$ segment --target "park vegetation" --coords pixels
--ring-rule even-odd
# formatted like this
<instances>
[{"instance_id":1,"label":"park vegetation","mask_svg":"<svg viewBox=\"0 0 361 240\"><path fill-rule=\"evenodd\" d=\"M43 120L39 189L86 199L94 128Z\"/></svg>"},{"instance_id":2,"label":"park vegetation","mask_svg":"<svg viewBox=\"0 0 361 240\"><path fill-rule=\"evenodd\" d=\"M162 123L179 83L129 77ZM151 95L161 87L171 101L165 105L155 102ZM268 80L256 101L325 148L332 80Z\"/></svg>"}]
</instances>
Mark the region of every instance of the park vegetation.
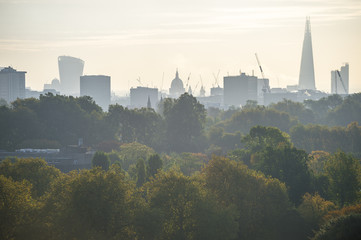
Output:
<instances>
[{"instance_id":1,"label":"park vegetation","mask_svg":"<svg viewBox=\"0 0 361 240\"><path fill-rule=\"evenodd\" d=\"M300 103L285 100L267 107L250 102L241 109L233 108L226 110L211 108L207 110L193 96L186 94L177 99L163 99L156 111L149 108L129 109L119 105L111 105L106 113L89 97L70 97L48 94L36 99L18 99L9 106L0 106L0 149L11 151L20 148L61 148L77 143L78 138L83 138L87 147L96 150L92 162L92 168L64 173L49 165L42 159L27 159L5 158L0 163L0 239L160 239L255 239L359 239L361 235L361 125L361 94L355 94L344 98L334 95L315 101L310 100Z\"/></svg>"}]
</instances>

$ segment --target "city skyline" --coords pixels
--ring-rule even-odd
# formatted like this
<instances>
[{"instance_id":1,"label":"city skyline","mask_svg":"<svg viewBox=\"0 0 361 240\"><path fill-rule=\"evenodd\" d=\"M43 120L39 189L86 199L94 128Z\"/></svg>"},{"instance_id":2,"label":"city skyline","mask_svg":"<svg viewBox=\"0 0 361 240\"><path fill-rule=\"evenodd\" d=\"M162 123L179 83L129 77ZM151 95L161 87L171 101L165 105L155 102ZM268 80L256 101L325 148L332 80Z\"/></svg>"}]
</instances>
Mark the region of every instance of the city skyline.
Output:
<instances>
[{"instance_id":1,"label":"city skyline","mask_svg":"<svg viewBox=\"0 0 361 240\"><path fill-rule=\"evenodd\" d=\"M223 76L236 75L241 71L251 76L253 69L256 76L261 77L254 53L258 53L265 75L270 80L270 87L284 87L298 83L300 67L305 18L310 15L312 31L315 71L316 88L330 93L331 83L330 71L337 68L347 61L350 65L350 93L361 91L361 46L357 43L361 42L361 3L353 0L341 1L294 1L290 2L279 0L268 1L258 0L253 2L228 0L224 1L175 1L171 3L163 0L122 2L108 0L102 3L97 1L20 0L16 1L0 0L0 24L2 31L0 42L0 67L12 66L16 69L27 71L26 86L38 90L42 90L43 85L59 77L57 66L57 57L64 55L72 56L84 60L84 75L104 74L112 77L112 91L129 92L129 88L139 86L138 78L145 86L168 90L177 68L181 79L185 82L191 72L190 85L194 88L201 79L209 95L209 88L216 84L213 75L220 71L218 81L221 85Z\"/></svg>"}]
</instances>

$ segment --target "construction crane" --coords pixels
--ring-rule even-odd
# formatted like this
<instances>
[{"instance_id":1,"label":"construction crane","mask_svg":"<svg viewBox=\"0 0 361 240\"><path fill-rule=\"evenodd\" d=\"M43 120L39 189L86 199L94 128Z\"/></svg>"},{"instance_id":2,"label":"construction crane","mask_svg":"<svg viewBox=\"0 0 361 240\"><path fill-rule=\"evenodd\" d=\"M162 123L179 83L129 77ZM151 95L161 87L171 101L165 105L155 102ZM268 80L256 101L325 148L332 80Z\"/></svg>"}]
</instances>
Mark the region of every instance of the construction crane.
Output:
<instances>
[{"instance_id":1,"label":"construction crane","mask_svg":"<svg viewBox=\"0 0 361 240\"><path fill-rule=\"evenodd\" d=\"M263 80L264 79L265 79L264 73L259 60L257 53L255 53L256 59L262 75Z\"/></svg>"},{"instance_id":2,"label":"construction crane","mask_svg":"<svg viewBox=\"0 0 361 240\"><path fill-rule=\"evenodd\" d=\"M200 96L203 97L205 96L205 90L203 84L202 78L200 74L201 87L200 90Z\"/></svg>"},{"instance_id":3,"label":"construction crane","mask_svg":"<svg viewBox=\"0 0 361 240\"><path fill-rule=\"evenodd\" d=\"M191 73L189 73L187 80L185 89L187 90L189 85L189 81L190 79Z\"/></svg>"},{"instance_id":4,"label":"construction crane","mask_svg":"<svg viewBox=\"0 0 361 240\"><path fill-rule=\"evenodd\" d=\"M164 72L163 72L161 85L160 90L160 91L164 90L161 88L163 88L164 76Z\"/></svg>"},{"instance_id":5,"label":"construction crane","mask_svg":"<svg viewBox=\"0 0 361 240\"><path fill-rule=\"evenodd\" d=\"M256 59L260 69L262 76L263 81L264 79L264 85L262 89L263 92L270 92L270 89L269 84L266 83L266 81L263 70L260 63L257 53L255 53Z\"/></svg>"},{"instance_id":6,"label":"construction crane","mask_svg":"<svg viewBox=\"0 0 361 240\"><path fill-rule=\"evenodd\" d=\"M336 70L337 73L339 77L342 84L343 90L344 88L345 93L347 93L347 91L344 84L343 80L339 71L340 70ZM336 87L336 93L338 93L337 90L337 75L335 79L336 81L335 85Z\"/></svg>"},{"instance_id":7,"label":"construction crane","mask_svg":"<svg viewBox=\"0 0 361 240\"><path fill-rule=\"evenodd\" d=\"M142 86L142 83L139 76L136 80L137 80L140 86Z\"/></svg>"},{"instance_id":8,"label":"construction crane","mask_svg":"<svg viewBox=\"0 0 361 240\"><path fill-rule=\"evenodd\" d=\"M217 77L213 72L213 76L215 80L215 84L214 87L219 87L218 78L220 73L220 69L217 74Z\"/></svg>"}]
</instances>

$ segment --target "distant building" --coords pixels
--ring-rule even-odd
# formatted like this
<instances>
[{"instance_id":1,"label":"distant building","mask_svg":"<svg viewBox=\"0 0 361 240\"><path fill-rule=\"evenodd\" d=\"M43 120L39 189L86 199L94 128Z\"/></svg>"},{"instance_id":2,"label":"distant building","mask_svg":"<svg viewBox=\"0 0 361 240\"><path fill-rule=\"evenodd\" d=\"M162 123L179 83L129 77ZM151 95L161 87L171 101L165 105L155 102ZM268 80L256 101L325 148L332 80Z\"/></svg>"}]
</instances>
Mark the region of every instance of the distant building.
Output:
<instances>
[{"instance_id":1,"label":"distant building","mask_svg":"<svg viewBox=\"0 0 361 240\"><path fill-rule=\"evenodd\" d=\"M279 102L284 100L284 99L293 101L294 102L302 102L306 100L318 100L324 97L327 97L327 94L323 92L316 90L308 90L288 91L287 89L281 88L272 88L270 92L264 94L264 105L266 106L270 104Z\"/></svg>"},{"instance_id":2,"label":"distant building","mask_svg":"<svg viewBox=\"0 0 361 240\"><path fill-rule=\"evenodd\" d=\"M54 95L59 95L60 93L60 92L53 89L44 89L43 91L39 91L33 90L30 88L26 88L25 91L25 98L35 98L39 99L40 95L46 95L44 94L50 93Z\"/></svg>"},{"instance_id":3,"label":"distant building","mask_svg":"<svg viewBox=\"0 0 361 240\"><path fill-rule=\"evenodd\" d=\"M13 102L14 101L18 98L25 98L25 71L17 71L11 67L6 67L8 68L3 68L0 72L0 98L4 99L5 100L9 103Z\"/></svg>"},{"instance_id":4,"label":"distant building","mask_svg":"<svg viewBox=\"0 0 361 240\"><path fill-rule=\"evenodd\" d=\"M342 66L340 71L336 70L335 71L331 71L331 93L334 94L349 94L349 64L347 63L343 66Z\"/></svg>"},{"instance_id":5,"label":"distant building","mask_svg":"<svg viewBox=\"0 0 361 240\"><path fill-rule=\"evenodd\" d=\"M183 81L179 78L178 70L177 69L175 79L172 80L170 89L169 90L169 96L172 98L177 98L184 93L185 93L185 89L183 85Z\"/></svg>"},{"instance_id":6,"label":"distant building","mask_svg":"<svg viewBox=\"0 0 361 240\"><path fill-rule=\"evenodd\" d=\"M264 94L264 105L266 106L270 104L279 102L284 100L285 99L290 100L296 102L298 102L298 93L296 92L290 92L283 88L272 88L270 92Z\"/></svg>"},{"instance_id":7,"label":"distant building","mask_svg":"<svg viewBox=\"0 0 361 240\"><path fill-rule=\"evenodd\" d=\"M78 96L80 92L80 76L83 76L84 61L80 59L68 56L59 56L58 59L59 74L60 78L61 89L61 93L67 95L73 95Z\"/></svg>"},{"instance_id":8,"label":"distant building","mask_svg":"<svg viewBox=\"0 0 361 240\"><path fill-rule=\"evenodd\" d=\"M309 17L307 17L303 44L302 53L300 72L299 79L299 87L297 87L301 90L316 90L315 83L315 76L314 69L313 54L312 45L311 32L310 21Z\"/></svg>"},{"instance_id":9,"label":"distant building","mask_svg":"<svg viewBox=\"0 0 361 240\"><path fill-rule=\"evenodd\" d=\"M54 78L51 83L52 84L44 84L44 90L51 90L60 91L60 81L56 78Z\"/></svg>"},{"instance_id":10,"label":"distant building","mask_svg":"<svg viewBox=\"0 0 361 240\"><path fill-rule=\"evenodd\" d=\"M88 96L92 97L95 102L105 111L107 111L110 104L111 96L111 80L110 76L98 75L88 75L84 76L80 76L80 96Z\"/></svg>"},{"instance_id":11,"label":"distant building","mask_svg":"<svg viewBox=\"0 0 361 240\"><path fill-rule=\"evenodd\" d=\"M230 76L224 77L224 84L223 95L224 103L225 107L234 106L238 107L246 104L247 100L253 100L258 102L259 104L263 104L263 97L264 93L269 91L269 79L259 79L254 76L249 76L244 73L240 73L242 74L238 76Z\"/></svg>"},{"instance_id":12,"label":"distant building","mask_svg":"<svg viewBox=\"0 0 361 240\"><path fill-rule=\"evenodd\" d=\"M219 87L214 87L210 89L210 95L213 96L223 96L223 88L222 88L218 86Z\"/></svg>"},{"instance_id":13,"label":"distant building","mask_svg":"<svg viewBox=\"0 0 361 240\"><path fill-rule=\"evenodd\" d=\"M137 108L148 107L149 104L153 109L157 109L157 108L159 101L159 93L157 88L139 87L135 88L131 88L130 91L130 107L133 108Z\"/></svg>"}]
</instances>

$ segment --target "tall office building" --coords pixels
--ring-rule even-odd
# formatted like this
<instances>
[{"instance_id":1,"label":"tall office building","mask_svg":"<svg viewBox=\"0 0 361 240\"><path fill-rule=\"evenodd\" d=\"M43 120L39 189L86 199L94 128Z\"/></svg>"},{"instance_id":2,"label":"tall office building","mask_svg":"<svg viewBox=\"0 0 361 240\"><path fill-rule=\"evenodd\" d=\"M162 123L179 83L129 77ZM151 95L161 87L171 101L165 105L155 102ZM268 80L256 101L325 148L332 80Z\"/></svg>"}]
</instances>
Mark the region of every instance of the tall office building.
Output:
<instances>
[{"instance_id":1,"label":"tall office building","mask_svg":"<svg viewBox=\"0 0 361 240\"><path fill-rule=\"evenodd\" d=\"M331 71L331 93L334 94L349 94L349 64L347 63L343 66L342 66L340 72L339 70Z\"/></svg>"},{"instance_id":2,"label":"tall office building","mask_svg":"<svg viewBox=\"0 0 361 240\"><path fill-rule=\"evenodd\" d=\"M88 75L84 76L80 76L80 96L88 96L92 97L95 102L105 111L107 111L110 104L111 96L111 80L110 76L98 75Z\"/></svg>"},{"instance_id":3,"label":"tall office building","mask_svg":"<svg viewBox=\"0 0 361 240\"><path fill-rule=\"evenodd\" d=\"M138 108L147 107L148 103L148 99L150 104L153 109L157 109L158 104L159 100L158 95L159 97L159 92L157 88L139 87L135 88L131 88L130 91L130 104L132 108Z\"/></svg>"},{"instance_id":4,"label":"tall office building","mask_svg":"<svg viewBox=\"0 0 361 240\"><path fill-rule=\"evenodd\" d=\"M68 56L59 56L58 59L59 74L61 87L61 93L67 95L79 95L80 91L80 76L83 76L84 61L80 59Z\"/></svg>"},{"instance_id":5,"label":"tall office building","mask_svg":"<svg viewBox=\"0 0 361 240\"><path fill-rule=\"evenodd\" d=\"M316 90L315 86L315 82L314 65L313 58L312 41L311 36L310 19L311 18L307 17L303 44L302 53L300 72L299 79L299 84L298 88L301 90L309 89L312 90Z\"/></svg>"},{"instance_id":6,"label":"tall office building","mask_svg":"<svg viewBox=\"0 0 361 240\"><path fill-rule=\"evenodd\" d=\"M6 67L8 68L3 68L0 72L0 98L4 99L5 100L9 103L13 102L14 101L18 98L25 98L25 71L17 71L10 67Z\"/></svg>"},{"instance_id":7,"label":"tall office building","mask_svg":"<svg viewBox=\"0 0 361 240\"><path fill-rule=\"evenodd\" d=\"M238 76L230 76L224 77L224 82L223 97L225 106L237 106L235 107L244 106L247 102L247 100L252 100L256 101L260 104L263 104L263 99L264 93L268 91L269 87L269 79L259 79L255 76L249 76L244 73L240 73L242 74Z\"/></svg>"}]
</instances>

